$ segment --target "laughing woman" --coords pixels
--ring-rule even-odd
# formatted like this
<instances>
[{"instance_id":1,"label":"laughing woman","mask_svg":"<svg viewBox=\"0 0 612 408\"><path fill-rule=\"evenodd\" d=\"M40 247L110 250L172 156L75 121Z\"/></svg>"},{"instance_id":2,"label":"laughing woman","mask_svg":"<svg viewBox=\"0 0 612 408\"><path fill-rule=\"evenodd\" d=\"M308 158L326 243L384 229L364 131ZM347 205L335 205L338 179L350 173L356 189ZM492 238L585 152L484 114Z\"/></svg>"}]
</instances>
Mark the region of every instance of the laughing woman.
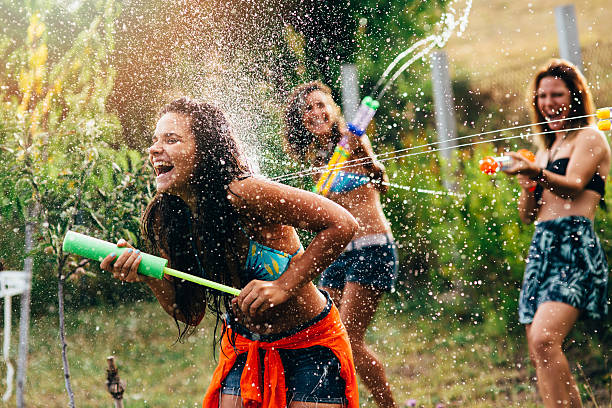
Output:
<instances>
[{"instance_id":1,"label":"laughing woman","mask_svg":"<svg viewBox=\"0 0 612 408\"><path fill-rule=\"evenodd\" d=\"M382 365L375 354L364 343L365 333L376 311L383 294L392 289L397 272L397 252L391 232L380 203L380 192L386 192L386 187L380 182L387 180L383 165L375 160L373 151L366 135L359 138L349 132L338 107L333 100L330 88L319 82L315 81L297 87L290 98L285 115L285 136L288 147L295 157L305 163L311 163L316 166L325 166L342 135L348 135L352 158L362 159L360 166L351 167L349 171L340 171L336 179L344 181L331 186L329 197L349 211L358 221L360 228L344 252L321 276L320 286L331 294L333 300L338 306L349 335L357 370L362 380L369 389L379 407L391 408L396 406ZM319 176L315 174L315 182Z\"/></svg>"},{"instance_id":2,"label":"laughing woman","mask_svg":"<svg viewBox=\"0 0 612 408\"><path fill-rule=\"evenodd\" d=\"M580 395L562 348L563 343L579 316L602 320L607 314L607 296L608 268L604 252L593 228L593 221L598 204L604 205L605 181L610 170L611 153L605 136L592 127L594 107L585 79L573 65L564 60L553 60L536 74L532 90L532 115L536 126L538 150L534 164L516 153L510 153L517 164L505 172L517 175L522 191L519 201L519 214L524 223L537 222L530 248L519 303L519 321L525 325L530 356L536 368L539 391L546 407L582 407Z\"/></svg>"},{"instance_id":3,"label":"laughing woman","mask_svg":"<svg viewBox=\"0 0 612 408\"><path fill-rule=\"evenodd\" d=\"M242 161L235 141L222 113L210 105L181 98L164 107L158 120L148 156L156 172L157 193L146 209L142 219L142 233L154 251L168 259L172 267L228 285L243 288L236 298L172 277L156 280L136 273L141 258L138 250L131 248L118 257L110 255L100 264L118 279L129 282L142 281L147 283L166 312L185 325L178 333L181 338L199 324L208 308L222 325L220 361L204 400L205 408L250 406L275 407L358 407L357 386L348 336L339 315L328 294L318 289L310 282L339 255L354 235L358 225L349 212L331 201L317 195L252 176ZM304 251L294 227L315 231L315 237ZM124 240L119 246L129 246Z\"/></svg>"}]
</instances>

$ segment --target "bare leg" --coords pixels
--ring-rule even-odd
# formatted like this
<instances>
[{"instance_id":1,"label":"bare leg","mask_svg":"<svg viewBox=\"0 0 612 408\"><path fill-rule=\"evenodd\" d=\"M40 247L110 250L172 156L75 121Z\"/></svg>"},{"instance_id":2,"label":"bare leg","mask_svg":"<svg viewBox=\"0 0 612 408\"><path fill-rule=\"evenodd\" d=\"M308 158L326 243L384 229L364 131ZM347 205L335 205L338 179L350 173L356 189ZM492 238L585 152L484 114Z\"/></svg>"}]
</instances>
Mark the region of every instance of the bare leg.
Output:
<instances>
[{"instance_id":1,"label":"bare leg","mask_svg":"<svg viewBox=\"0 0 612 408\"><path fill-rule=\"evenodd\" d=\"M562 350L563 341L570 331L579 315L579 310L569 305L559 302L545 302L538 307L532 323L526 327L530 357L536 369L539 392L546 407L582 407L579 391L570 370L568 362Z\"/></svg>"},{"instance_id":2,"label":"bare leg","mask_svg":"<svg viewBox=\"0 0 612 408\"><path fill-rule=\"evenodd\" d=\"M363 382L372 394L378 406L382 408L395 408L396 406L383 366L374 353L365 345L364 340L365 333L375 313L382 295L380 291L369 289L356 283L348 282L345 287L342 297L340 310L341 318L348 331L356 369Z\"/></svg>"},{"instance_id":3,"label":"bare leg","mask_svg":"<svg viewBox=\"0 0 612 408\"><path fill-rule=\"evenodd\" d=\"M227 394L223 394L222 393L221 398L220 408L241 408L242 406L241 396L231 395Z\"/></svg>"}]
</instances>

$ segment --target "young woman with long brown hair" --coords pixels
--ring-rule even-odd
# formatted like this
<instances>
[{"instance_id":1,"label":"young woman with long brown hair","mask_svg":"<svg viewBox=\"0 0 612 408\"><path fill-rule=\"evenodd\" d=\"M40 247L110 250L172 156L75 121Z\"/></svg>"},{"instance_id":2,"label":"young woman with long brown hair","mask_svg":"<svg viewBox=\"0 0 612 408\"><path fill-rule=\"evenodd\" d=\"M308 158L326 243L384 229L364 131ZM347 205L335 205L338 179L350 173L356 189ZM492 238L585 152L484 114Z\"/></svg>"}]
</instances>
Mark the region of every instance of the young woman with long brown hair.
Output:
<instances>
[{"instance_id":1,"label":"young woman with long brown hair","mask_svg":"<svg viewBox=\"0 0 612 408\"><path fill-rule=\"evenodd\" d=\"M359 159L358 165L340 170L330 190L329 198L347 209L359 223L359 228L355 236L338 259L323 272L319 285L329 293L340 310L341 316L349 334L357 371L365 385L369 388L379 407L396 407L383 366L376 355L364 342L365 333L376 311L383 294L393 288L398 266L396 246L380 203L380 193L386 192L387 188L382 182L387 180L385 169L376 159L367 135L357 137L348 130L339 108L333 99L330 88L318 81L299 85L290 96L285 115L285 138L291 153L299 160L317 167L326 165L333 153L336 145L343 135L348 135L348 142L352 160ZM317 181L320 175L316 173L312 176Z\"/></svg>"},{"instance_id":2,"label":"young woman with long brown hair","mask_svg":"<svg viewBox=\"0 0 612 408\"><path fill-rule=\"evenodd\" d=\"M605 255L593 228L593 222L598 204L604 206L605 181L610 171L610 148L604 135L593 127L595 110L586 81L577 68L567 61L554 59L536 73L531 90L531 110L535 125L537 152L534 163L513 152L509 153L517 163L505 172L516 175L522 188L518 206L521 220L526 223L536 222L536 227L529 251L519 303L519 321L525 325L530 356L536 368L539 391L546 407L582 407L580 395L562 348L563 343L579 316L601 320L607 315L607 294L608 268Z\"/></svg>"},{"instance_id":3,"label":"young woman with long brown hair","mask_svg":"<svg viewBox=\"0 0 612 408\"><path fill-rule=\"evenodd\" d=\"M166 312L184 326L178 333L182 337L199 324L208 308L222 325L220 362L204 400L204 406L212 408L259 404L265 407L358 407L357 387L348 337L328 294L317 289L311 281L338 256L354 235L357 225L350 213L331 201L317 195L253 176L245 165L224 115L212 105L181 98L162 108L149 151L149 157L156 173L157 193L142 217L142 232L152 251L168 259L171 266L189 273L242 289L236 298L175 278L156 280L136 273L140 260L139 252L122 240L118 246L129 246L130 250L117 257L111 254L101 264L102 268L111 271L117 279L128 282L143 281L149 286ZM295 227L315 232L315 237L305 250L301 245Z\"/></svg>"}]
</instances>

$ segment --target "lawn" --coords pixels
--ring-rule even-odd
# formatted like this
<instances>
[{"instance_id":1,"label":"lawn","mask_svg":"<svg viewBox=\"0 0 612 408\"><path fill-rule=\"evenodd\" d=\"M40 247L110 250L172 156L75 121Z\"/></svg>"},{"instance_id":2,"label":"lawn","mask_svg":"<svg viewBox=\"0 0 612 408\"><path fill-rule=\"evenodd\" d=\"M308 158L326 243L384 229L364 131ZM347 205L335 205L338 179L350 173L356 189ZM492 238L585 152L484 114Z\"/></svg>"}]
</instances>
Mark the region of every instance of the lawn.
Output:
<instances>
[{"instance_id":1,"label":"lawn","mask_svg":"<svg viewBox=\"0 0 612 408\"><path fill-rule=\"evenodd\" d=\"M493 336L477 316L460 322L437 304L426 312L413 313L405 311L416 309L414 304L402 304L390 297L378 314L367 335L367 341L378 353L387 366L387 372L397 400L405 407L411 399L417 400L417 406L434 407L440 402L446 407L538 407L532 367L528 362L522 338ZM113 354L117 359L122 379L128 381L125 396L126 407L192 407L199 406L215 365L211 342L213 322L209 319L204 321L197 332L184 343L175 343L177 331L172 321L156 303L139 303L67 312L68 353L77 407L111 407L112 401L105 388L106 357ZM27 402L30 407L65 407L68 401L64 386L57 330L57 317L53 314L33 321L27 388ZM604 351L610 347L597 339L587 341L580 333L576 333L579 342L569 347L571 361L583 360L585 371L597 374L594 386L600 408L610 405L610 366ZM374 407L373 401L362 388L360 398L362 407ZM594 406L584 390L584 376L576 372L576 377L582 388L587 406ZM4 381L4 366L0 374Z\"/></svg>"}]
</instances>

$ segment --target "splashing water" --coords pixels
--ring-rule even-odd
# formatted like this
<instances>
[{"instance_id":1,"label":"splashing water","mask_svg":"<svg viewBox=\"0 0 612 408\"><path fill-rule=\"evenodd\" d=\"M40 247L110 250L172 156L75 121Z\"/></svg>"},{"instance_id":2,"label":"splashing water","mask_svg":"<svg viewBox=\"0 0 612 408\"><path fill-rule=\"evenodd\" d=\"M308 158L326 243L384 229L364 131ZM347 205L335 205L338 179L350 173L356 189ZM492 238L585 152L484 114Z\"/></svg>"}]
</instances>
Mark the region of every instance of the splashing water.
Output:
<instances>
[{"instance_id":1,"label":"splashing water","mask_svg":"<svg viewBox=\"0 0 612 408\"><path fill-rule=\"evenodd\" d=\"M230 63L222 53L208 53L204 55L188 55L181 59L182 63L173 72L168 75L172 84L183 92L187 92L193 97L212 104L220 108L224 113L232 127L232 131L246 160L253 171L259 174L260 170L261 152L266 150L266 142L271 135L264 134L269 127L268 123L270 114L261 109L266 105L272 105L263 102L268 100L271 92L270 85L256 75L234 58Z\"/></svg>"},{"instance_id":2,"label":"splashing water","mask_svg":"<svg viewBox=\"0 0 612 408\"><path fill-rule=\"evenodd\" d=\"M441 30L440 34L433 34L425 38L418 41L406 50L398 55L385 71L377 83L373 92L375 99L379 99L383 97L386 92L396 79L409 67L416 61L428 55L431 50L435 47L441 48L447 43L455 29L457 29L457 36L461 37L466 28L468 23L468 19L472 4L472 0L466 0L466 4L462 15L458 19L454 18L457 13L457 5L458 1L452 1L448 6L449 11L443 14L441 19L435 26L434 31ZM398 68L390 79L386 80L389 75L399 63L411 55L410 59ZM381 91L377 94L378 89L384 84L385 84Z\"/></svg>"}]
</instances>

